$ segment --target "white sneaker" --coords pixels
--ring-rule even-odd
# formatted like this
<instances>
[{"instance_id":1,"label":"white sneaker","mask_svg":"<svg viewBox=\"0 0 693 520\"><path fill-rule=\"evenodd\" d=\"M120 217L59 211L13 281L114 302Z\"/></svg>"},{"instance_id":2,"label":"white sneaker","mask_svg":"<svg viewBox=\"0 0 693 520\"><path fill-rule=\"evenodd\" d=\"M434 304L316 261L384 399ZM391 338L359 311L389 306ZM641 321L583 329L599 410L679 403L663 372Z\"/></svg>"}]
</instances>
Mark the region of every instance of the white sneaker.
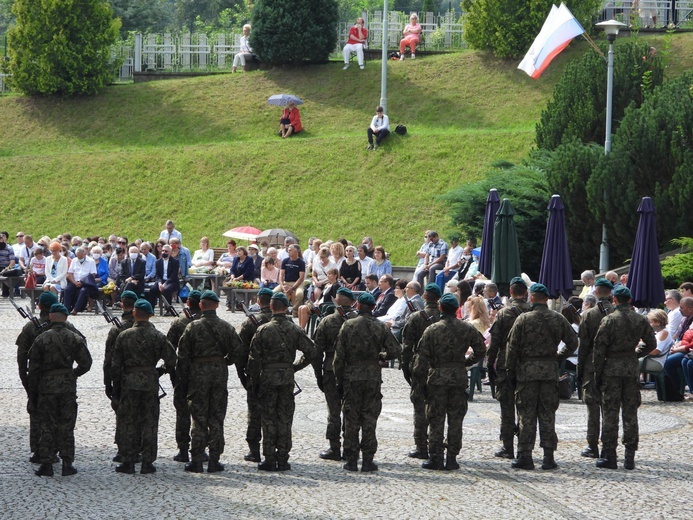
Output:
<instances>
[{"instance_id":1,"label":"white sneaker","mask_svg":"<svg viewBox=\"0 0 693 520\"><path fill-rule=\"evenodd\" d=\"M349 68L349 64L348 63L344 65L343 70L347 70Z\"/></svg>"},{"instance_id":2,"label":"white sneaker","mask_svg":"<svg viewBox=\"0 0 693 520\"><path fill-rule=\"evenodd\" d=\"M360 69L363 70L365 69L365 66L364 65L360 65Z\"/></svg>"},{"instance_id":3,"label":"white sneaker","mask_svg":"<svg viewBox=\"0 0 693 520\"><path fill-rule=\"evenodd\" d=\"M415 54L412 53L411 55L411 59L415 59Z\"/></svg>"},{"instance_id":4,"label":"white sneaker","mask_svg":"<svg viewBox=\"0 0 693 520\"><path fill-rule=\"evenodd\" d=\"M403 61L405 59L404 55L401 55L399 59L401 61Z\"/></svg>"},{"instance_id":5,"label":"white sneaker","mask_svg":"<svg viewBox=\"0 0 693 520\"><path fill-rule=\"evenodd\" d=\"M373 145L369 144L366 149L367 150L371 150L373 149Z\"/></svg>"},{"instance_id":6,"label":"white sneaker","mask_svg":"<svg viewBox=\"0 0 693 520\"><path fill-rule=\"evenodd\" d=\"M374 151L378 149L378 145L376 144L374 144L373 149Z\"/></svg>"}]
</instances>

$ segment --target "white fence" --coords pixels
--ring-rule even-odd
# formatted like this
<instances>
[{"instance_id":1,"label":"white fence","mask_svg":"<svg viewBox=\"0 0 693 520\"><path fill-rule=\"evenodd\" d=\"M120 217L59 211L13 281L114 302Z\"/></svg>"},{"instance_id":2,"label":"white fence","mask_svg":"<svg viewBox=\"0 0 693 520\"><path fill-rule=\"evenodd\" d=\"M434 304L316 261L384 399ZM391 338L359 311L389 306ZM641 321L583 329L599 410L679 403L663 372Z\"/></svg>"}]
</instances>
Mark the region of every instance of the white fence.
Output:
<instances>
[{"instance_id":1,"label":"white fence","mask_svg":"<svg viewBox=\"0 0 693 520\"><path fill-rule=\"evenodd\" d=\"M676 27L689 27L693 25L693 0L607 0L603 2L600 20L615 19L633 27L661 28L672 24Z\"/></svg>"},{"instance_id":2,"label":"white fence","mask_svg":"<svg viewBox=\"0 0 693 520\"><path fill-rule=\"evenodd\" d=\"M9 92L10 89L5 81L5 78L11 76L8 74L4 74L0 73L0 94L4 93Z\"/></svg>"}]
</instances>

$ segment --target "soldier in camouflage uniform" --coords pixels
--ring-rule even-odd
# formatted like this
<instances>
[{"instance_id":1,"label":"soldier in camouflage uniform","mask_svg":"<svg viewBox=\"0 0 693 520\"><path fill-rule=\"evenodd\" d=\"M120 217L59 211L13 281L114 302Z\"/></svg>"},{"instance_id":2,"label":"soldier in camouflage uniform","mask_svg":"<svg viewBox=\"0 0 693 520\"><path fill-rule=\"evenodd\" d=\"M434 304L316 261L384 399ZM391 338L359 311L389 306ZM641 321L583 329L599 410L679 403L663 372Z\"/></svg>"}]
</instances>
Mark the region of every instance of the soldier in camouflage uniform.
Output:
<instances>
[{"instance_id":1,"label":"soldier in camouflage uniform","mask_svg":"<svg viewBox=\"0 0 693 520\"><path fill-rule=\"evenodd\" d=\"M83 336L69 330L65 324L69 313L66 307L56 303L51 306L49 318L52 324L50 329L37 337L30 349L28 379L29 407L30 413L38 413L40 428L38 447L41 467L34 473L38 476L52 476L54 455L59 452L62 462L62 476L74 475L77 471L73 466L75 451L74 431L77 415L76 379L91 369L92 359ZM72 367L76 361L77 367Z\"/></svg>"},{"instance_id":2,"label":"soldier in camouflage uniform","mask_svg":"<svg viewBox=\"0 0 693 520\"><path fill-rule=\"evenodd\" d=\"M271 299L272 318L270 322L259 327L251 342L251 348L247 368L249 383L260 402L264 461L258 464L258 469L265 471L288 471L291 467L288 461L292 443L291 433L295 404L293 391L294 385L294 373L306 367L315 356L315 348L312 342L301 328L287 319L286 312L290 304L285 294L280 292L274 294ZM297 349L304 354L297 364L294 364Z\"/></svg>"},{"instance_id":3,"label":"soldier in camouflage uniform","mask_svg":"<svg viewBox=\"0 0 693 520\"><path fill-rule=\"evenodd\" d=\"M595 293L600 303L583 314L578 333L579 339L578 361L577 372L578 380L582 382L583 392L582 396L588 412L587 427L587 441L588 445L581 453L582 457L597 458L599 454L598 444L600 432L601 412L601 395L600 390L596 383L594 372L593 353L594 339L602 319L613 312L614 308L611 302L612 283L604 278L598 278L595 282Z\"/></svg>"},{"instance_id":4,"label":"soldier in camouflage uniform","mask_svg":"<svg viewBox=\"0 0 693 520\"><path fill-rule=\"evenodd\" d=\"M174 384L176 356L175 350L162 333L149 321L154 312L150 303L144 299L138 299L134 307L134 326L118 334L112 359L113 396L112 402L117 415L118 433L118 446L123 462L115 468L116 472L130 474L135 473L135 462L140 452L142 459L140 474L154 473L156 469L153 464L157 457L157 443L159 415L158 380L157 362L162 358Z\"/></svg>"},{"instance_id":5,"label":"soldier in camouflage uniform","mask_svg":"<svg viewBox=\"0 0 693 520\"><path fill-rule=\"evenodd\" d=\"M514 459L514 438L516 425L515 414L515 389L508 380L505 364L507 349L508 335L517 317L531 309L526 300L527 292L527 287L522 277L514 277L509 284L510 298L507 306L499 310L490 331L490 345L488 351L488 367L490 380L495 380L495 397L500 403L500 439L502 443L501 449L495 452L493 456L510 459Z\"/></svg>"},{"instance_id":6,"label":"soldier in camouflage uniform","mask_svg":"<svg viewBox=\"0 0 693 520\"><path fill-rule=\"evenodd\" d=\"M549 297L548 289L543 284L533 284L530 289L531 310L519 316L511 329L507 346L506 371L510 386L515 385L515 398L519 422L518 459L511 464L514 469L533 469L532 451L534 447L538 419L541 439L540 446L545 450L541 468L547 470L558 468L553 456L558 443L555 429L555 413L559 404L558 380L559 376L559 362L568 357L577 349L577 336L567 320L559 313L549 310L547 304ZM557 353L561 340L565 343L564 347Z\"/></svg>"},{"instance_id":7,"label":"soldier in camouflage uniform","mask_svg":"<svg viewBox=\"0 0 693 520\"><path fill-rule=\"evenodd\" d=\"M417 379L412 378L412 370L413 360L420 339L427 328L439 320L440 314L438 307L438 302L441 296L441 291L438 285L434 283L425 285L423 297L425 304L425 308L412 314L405 324L402 334L402 345L401 366L405 380L411 385L410 397L414 411L414 437L416 448L408 453L409 457L427 460L429 456L428 447L428 421L426 417L425 400L424 392Z\"/></svg>"},{"instance_id":8,"label":"soldier in camouflage uniform","mask_svg":"<svg viewBox=\"0 0 693 520\"><path fill-rule=\"evenodd\" d=\"M337 391L333 367L336 340L341 327L348 319L356 317L356 313L351 308L354 301L354 295L350 289L343 287L337 291L335 303L338 307L336 312L325 317L319 322L314 338L317 354L312 364L314 369L319 389L324 392L328 411L328 416L326 436L330 444L330 448L320 452L319 457L328 460L341 461L341 400Z\"/></svg>"},{"instance_id":9,"label":"soldier in camouflage uniform","mask_svg":"<svg viewBox=\"0 0 693 520\"><path fill-rule=\"evenodd\" d=\"M236 369L247 394L247 423L246 440L250 450L244 457L245 461L261 463L260 444L262 437L260 404L247 379L246 371L252 339L259 327L271 320L272 314L270 307L270 301L273 294L272 289L262 288L258 293L258 304L260 308L260 313L243 321L239 335L244 349L236 362Z\"/></svg>"},{"instance_id":10,"label":"soldier in camouflage uniform","mask_svg":"<svg viewBox=\"0 0 693 520\"><path fill-rule=\"evenodd\" d=\"M426 414L429 425L429 460L421 464L424 469L440 470L445 469L452 470L460 468L456 458L461 448L462 440L462 424L467 411L468 387L467 367L475 364L485 356L486 350L483 337L474 326L467 322L457 319L456 314L459 304L455 296L449 293L442 296L439 301L440 321L425 329L414 358L413 376L425 391L426 399ZM448 425L446 465L443 465L443 456L445 448L444 435L446 417ZM472 348L473 354L466 359L467 348Z\"/></svg>"},{"instance_id":11,"label":"soldier in camouflage uniform","mask_svg":"<svg viewBox=\"0 0 693 520\"><path fill-rule=\"evenodd\" d=\"M347 461L343 468L349 471L358 471L357 462L360 450L363 458L361 470L364 472L377 471L378 467L373 461L374 455L377 450L376 426L382 408L381 379L381 361L398 358L401 354L401 347L387 327L372 315L372 311L375 306L375 300L370 293L362 293L358 299L359 316L344 323L338 335L333 365L338 391L342 397L342 408L344 415L344 454ZM361 442L359 442L359 432L361 432Z\"/></svg>"},{"instance_id":12,"label":"soldier in camouflage uniform","mask_svg":"<svg viewBox=\"0 0 693 520\"><path fill-rule=\"evenodd\" d=\"M203 472L203 460L206 448L209 448L208 473L223 471L224 467L219 463L219 459L224 450L224 420L226 415L228 399L228 368L239 355L242 349L241 341L233 327L227 322L219 318L216 313L219 303L219 298L213 291L203 291L200 302L202 313L201 318L190 323L186 328L178 344L177 383L176 391L181 391L187 396L189 409L192 417L191 453L193 458L185 467L185 471L198 473Z\"/></svg>"},{"instance_id":13,"label":"soldier in camouflage uniform","mask_svg":"<svg viewBox=\"0 0 693 520\"><path fill-rule=\"evenodd\" d=\"M105 348L103 368L105 391L106 396L111 401L113 397L113 381L111 373L112 361L114 351L117 338L121 332L130 328L134 325L134 319L133 312L135 303L138 298L136 294L132 291L125 291L120 295L122 307L121 323L122 327L118 327L114 324L109 331L105 344ZM118 446L118 439L120 431L116 413L116 422L114 443ZM112 460L119 463L123 462L122 454L117 453Z\"/></svg>"},{"instance_id":14,"label":"soldier in camouflage uniform","mask_svg":"<svg viewBox=\"0 0 693 520\"><path fill-rule=\"evenodd\" d=\"M179 451L173 458L174 461L181 462L189 462L189 455L191 418L186 395L179 388L174 388L174 397L173 401L176 412L176 422L175 429L176 441ZM167 338L173 347L177 350L179 341L188 324L201 317L201 311L199 305L201 296L201 292L197 290L193 290L189 294L186 304L190 313L192 316L183 315L173 321L167 333Z\"/></svg>"},{"instance_id":15,"label":"soldier in camouflage uniform","mask_svg":"<svg viewBox=\"0 0 693 520\"><path fill-rule=\"evenodd\" d=\"M641 403L638 359L658 347L653 330L646 317L638 314L630 307L631 293L627 287L619 286L613 292L616 305L615 311L602 320L595 338L593 359L596 381L601 390L603 421L601 438L605 456L596 462L597 467L609 469L617 469L616 449L618 442L619 420L619 410L623 419L623 437L622 441L625 446L625 469L631 470L635 468L634 455L638 448L639 434L637 410Z\"/></svg>"}]
</instances>

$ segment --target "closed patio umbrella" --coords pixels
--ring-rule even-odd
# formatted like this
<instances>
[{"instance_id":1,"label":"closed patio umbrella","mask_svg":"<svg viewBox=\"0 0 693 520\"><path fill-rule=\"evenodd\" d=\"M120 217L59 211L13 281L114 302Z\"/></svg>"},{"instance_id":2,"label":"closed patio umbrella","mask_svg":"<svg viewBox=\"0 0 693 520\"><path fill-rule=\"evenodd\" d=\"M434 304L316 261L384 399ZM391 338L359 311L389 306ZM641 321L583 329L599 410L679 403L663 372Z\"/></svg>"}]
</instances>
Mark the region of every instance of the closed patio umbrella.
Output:
<instances>
[{"instance_id":1,"label":"closed patio umbrella","mask_svg":"<svg viewBox=\"0 0 693 520\"><path fill-rule=\"evenodd\" d=\"M491 189L487 198L484 221L484 226L482 234L482 245L481 254L479 262L479 271L488 277L492 274L492 251L495 221L496 217L496 213L500 205L500 198L496 189Z\"/></svg>"},{"instance_id":2,"label":"closed patio umbrella","mask_svg":"<svg viewBox=\"0 0 693 520\"><path fill-rule=\"evenodd\" d=\"M492 281L498 285L499 291L504 294L508 294L509 283L512 278L521 275L519 252L516 229L514 219L515 213L508 199L503 199L497 212L494 227L492 261L492 270L491 277ZM484 250L482 246L482 255Z\"/></svg>"},{"instance_id":3,"label":"closed patio umbrella","mask_svg":"<svg viewBox=\"0 0 693 520\"><path fill-rule=\"evenodd\" d=\"M643 197L637 210L640 215L628 278L628 286L632 294L632 304L637 307L644 308L653 308L664 302L664 285L659 257L655 211L651 197Z\"/></svg>"},{"instance_id":4,"label":"closed patio umbrella","mask_svg":"<svg viewBox=\"0 0 693 520\"><path fill-rule=\"evenodd\" d=\"M539 277L539 282L547 287L551 298L557 298L562 295L566 300L571 296L573 288L572 271L565 227L564 208L560 195L553 195L548 206L549 214L546 230L544 246Z\"/></svg>"}]
</instances>

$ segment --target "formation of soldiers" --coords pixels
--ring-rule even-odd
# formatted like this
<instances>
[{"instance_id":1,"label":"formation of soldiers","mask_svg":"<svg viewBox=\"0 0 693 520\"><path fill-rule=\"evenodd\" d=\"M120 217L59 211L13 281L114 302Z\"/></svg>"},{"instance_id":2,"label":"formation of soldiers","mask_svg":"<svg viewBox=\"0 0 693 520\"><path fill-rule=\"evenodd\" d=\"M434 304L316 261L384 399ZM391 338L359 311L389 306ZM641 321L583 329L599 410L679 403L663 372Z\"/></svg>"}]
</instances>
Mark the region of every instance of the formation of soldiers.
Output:
<instances>
[{"instance_id":1,"label":"formation of soldiers","mask_svg":"<svg viewBox=\"0 0 693 520\"><path fill-rule=\"evenodd\" d=\"M105 392L115 413L116 472L132 474L140 462L140 474L156 472L160 377L167 372L174 387L177 453L173 460L185 463L185 471L213 473L225 470L220 461L225 446L224 423L228 402L228 366L234 365L247 394L247 461L257 462L260 471L289 471L295 396L300 391L293 374L312 364L318 387L324 393L328 413L326 435L330 447L318 454L321 459L344 462L344 470L357 471L360 456L362 473L376 471L377 423L382 407L382 368L397 358L412 394L415 448L408 456L425 460L421 467L431 470L456 470L462 443L462 426L468 407L468 369L488 357L487 366L500 406L502 448L494 456L513 459L512 468L531 470L538 423L544 471L557 468L554 456L558 441L555 430L560 362L576 352L579 338L564 317L548 308L549 293L544 285L534 284L528 290L522 278L511 280L509 305L500 310L493 326L488 353L482 336L474 326L455 317L460 303L453 294L442 295L437 284L428 284L424 291L425 308L412 314L404 327L401 346L386 326L371 315L376 302L368 292L356 296L347 288L339 288L333 312L320 320L312 340L286 315L291 305L284 294L262 289L258 295L260 313L248 316L239 333L216 313L220 298L212 291L189 293L186 315L173 322L166 336L151 324L152 304L129 291L122 293L123 316L114 320L106 341L103 370ZM601 416L602 452L596 466L615 470L619 415L622 411L626 469L633 469L638 442L637 410L640 403L637 358L654 349L656 339L647 319L632 310L628 288L620 287L613 291L610 282L601 279L596 282L600 305L586 312L580 327L579 373L588 410L587 447L581 455L597 459ZM28 396L31 461L40 465L35 475L53 476L53 464L62 459L62 476L74 475L74 429L77 415L76 380L90 369L92 361L85 339L67 320L68 311L51 292L40 295L40 320L25 325L17 340L19 374ZM515 459L514 436L519 437Z\"/></svg>"}]
</instances>

